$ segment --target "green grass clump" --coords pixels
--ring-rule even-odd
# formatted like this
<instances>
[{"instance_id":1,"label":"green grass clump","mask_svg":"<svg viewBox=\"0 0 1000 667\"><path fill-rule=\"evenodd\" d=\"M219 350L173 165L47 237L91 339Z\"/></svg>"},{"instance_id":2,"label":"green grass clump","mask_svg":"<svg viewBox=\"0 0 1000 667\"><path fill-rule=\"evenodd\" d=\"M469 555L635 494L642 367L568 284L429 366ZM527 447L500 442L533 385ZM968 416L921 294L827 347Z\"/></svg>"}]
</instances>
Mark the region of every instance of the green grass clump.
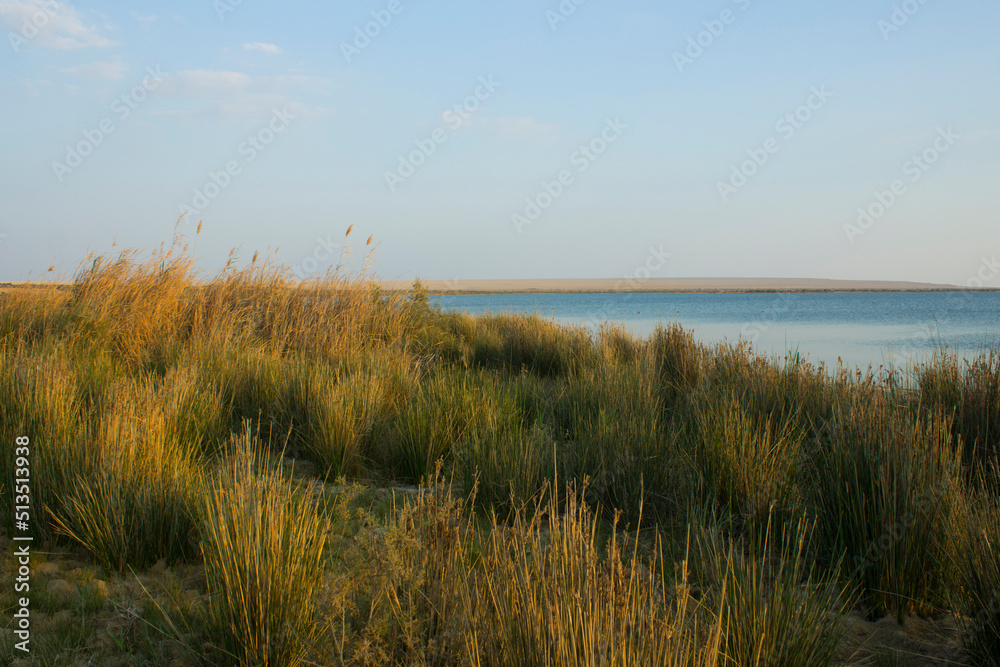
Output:
<instances>
[{"instance_id":1,"label":"green grass clump","mask_svg":"<svg viewBox=\"0 0 1000 667\"><path fill-rule=\"evenodd\" d=\"M861 596L873 619L895 609L901 623L909 609L929 610L942 591L945 533L953 490L959 476L958 460L952 445L948 420L942 417L926 422L883 400L856 405L841 414L830 424L829 441L817 444L811 459L814 466L809 485L810 503L817 515L819 544L832 563L842 556L851 580L859 584Z\"/></svg>"},{"instance_id":2,"label":"green grass clump","mask_svg":"<svg viewBox=\"0 0 1000 667\"><path fill-rule=\"evenodd\" d=\"M736 541L726 546L717 531L708 530L696 524L695 531L703 566L715 563L716 569L708 578L710 599L722 600L720 615L725 625L721 649L729 665L769 665L792 667L800 665L821 666L830 665L843 629L843 615L849 603L833 575L817 573L811 562L809 543L812 533L810 522L801 520L778 529L768 522L760 546Z\"/></svg>"},{"instance_id":3,"label":"green grass clump","mask_svg":"<svg viewBox=\"0 0 1000 667\"><path fill-rule=\"evenodd\" d=\"M669 509L675 466L671 450L666 417L661 409L656 362L648 346L637 345L629 352L627 361L615 361L620 353L605 340L601 365L583 369L567 380L555 408L554 418L563 440L558 452L560 467L568 480L586 485L588 500L612 511L621 511L628 522L637 520L642 507L649 516L663 516Z\"/></svg>"},{"instance_id":4,"label":"green grass clump","mask_svg":"<svg viewBox=\"0 0 1000 667\"><path fill-rule=\"evenodd\" d=\"M509 398L500 404L500 410L489 416L483 431L472 433L456 454L457 477L465 490L475 490L478 499L488 507L509 509L530 501L554 476L556 438L549 428L537 425L527 430L520 427L521 417Z\"/></svg>"},{"instance_id":5,"label":"green grass clump","mask_svg":"<svg viewBox=\"0 0 1000 667\"><path fill-rule=\"evenodd\" d=\"M344 376L326 366L310 367L302 361L290 366L287 387L281 398L280 413L294 436L292 443L304 456L315 463L324 479L333 479L342 475L358 475L364 468L367 445L379 423L381 406L381 384L375 374L359 373Z\"/></svg>"},{"instance_id":6,"label":"green grass clump","mask_svg":"<svg viewBox=\"0 0 1000 667\"><path fill-rule=\"evenodd\" d=\"M30 441L31 523L33 534L43 539L52 539L56 533L49 517L59 514L77 484L78 476L92 469L96 446L83 419L88 413L85 401L80 396L78 374L62 349L51 352L20 350L13 353L3 349L3 362L0 366L0 434L5 444L4 456L0 457L4 506L8 510L4 520L9 527L14 514L13 499L9 492L15 481L14 443L18 437L28 437Z\"/></svg>"},{"instance_id":7,"label":"green grass clump","mask_svg":"<svg viewBox=\"0 0 1000 667\"><path fill-rule=\"evenodd\" d=\"M516 373L525 370L543 377L563 376L579 368L593 358L594 352L590 337L584 330L564 327L538 316L523 316L503 314L484 316L475 320L472 327L465 327L469 338L465 339L468 362L486 368L501 369Z\"/></svg>"},{"instance_id":8,"label":"green grass clump","mask_svg":"<svg viewBox=\"0 0 1000 667\"><path fill-rule=\"evenodd\" d=\"M318 499L306 490L297 488L292 480L269 467L260 447L249 431L234 439L232 457L210 484L201 504L201 543L210 600L207 616L208 636L237 665L302 665L315 650L314 644L321 632L317 619L317 595L322 586L327 523L320 513Z\"/></svg>"},{"instance_id":9,"label":"green grass clump","mask_svg":"<svg viewBox=\"0 0 1000 667\"><path fill-rule=\"evenodd\" d=\"M230 407L212 379L205 378L206 373L192 360L178 360L177 365L171 367L164 372L156 401L159 408L163 411L167 439L177 443L194 455L215 456L230 433L233 425Z\"/></svg>"},{"instance_id":10,"label":"green grass clump","mask_svg":"<svg viewBox=\"0 0 1000 667\"><path fill-rule=\"evenodd\" d=\"M950 563L956 572L961 594L958 606L963 615L964 636L965 644L978 665L1000 666L1000 503L986 488L961 499L951 525L951 534L955 544Z\"/></svg>"},{"instance_id":11,"label":"green grass clump","mask_svg":"<svg viewBox=\"0 0 1000 667\"><path fill-rule=\"evenodd\" d=\"M470 442L486 431L498 429L497 420L513 418L517 410L510 400L499 392L495 379L487 373L458 372L449 370L424 376L418 383L414 393L396 414L393 431L385 446L390 459L386 464L400 480L417 483L433 471L439 459L451 464L456 450L460 451Z\"/></svg>"},{"instance_id":12,"label":"green grass clump","mask_svg":"<svg viewBox=\"0 0 1000 667\"><path fill-rule=\"evenodd\" d=\"M794 422L773 416L763 418L748 410L739 397L732 395L699 400L692 409L695 415L694 440L696 466L705 489L719 506L749 525L766 523L772 511L789 512L799 503L797 477L805 435Z\"/></svg>"},{"instance_id":13,"label":"green grass clump","mask_svg":"<svg viewBox=\"0 0 1000 667\"><path fill-rule=\"evenodd\" d=\"M966 466L971 478L996 471L994 464L1000 454L1000 351L992 350L970 361L962 361L945 351L938 351L934 362L917 370L917 380L921 398L928 411L942 411L952 416L952 431L956 440L963 443ZM994 478L993 482L1000 490L1000 478Z\"/></svg>"},{"instance_id":14,"label":"green grass clump","mask_svg":"<svg viewBox=\"0 0 1000 667\"><path fill-rule=\"evenodd\" d=\"M58 531L79 543L106 569L125 573L129 568L144 569L162 558L170 562L187 559L195 552L195 499L199 490L200 474L194 457L177 442L167 439L163 416L154 406L147 405L149 412L142 414L138 409L117 411L110 423L102 424L96 435L100 446L92 462L78 472L75 485L63 500L59 509L49 511ZM139 397L129 393L124 400L133 399L139 406Z\"/></svg>"},{"instance_id":15,"label":"green grass clump","mask_svg":"<svg viewBox=\"0 0 1000 667\"><path fill-rule=\"evenodd\" d=\"M515 512L508 531L494 516L473 621L476 651L474 665L725 665L719 646L724 632L721 619L708 615L700 626L698 603L689 596L684 575L675 583L672 573L664 572L662 557L645 558L638 553L638 542L629 543L613 526L609 537L600 536L601 521L571 488L564 500L553 495L528 510Z\"/></svg>"},{"instance_id":16,"label":"green grass clump","mask_svg":"<svg viewBox=\"0 0 1000 667\"><path fill-rule=\"evenodd\" d=\"M656 364L657 374L664 407L671 408L691 389L697 384L703 372L702 364L703 350L695 341L692 334L683 330L677 324L666 327L659 327L650 335L649 344L652 348Z\"/></svg>"}]
</instances>

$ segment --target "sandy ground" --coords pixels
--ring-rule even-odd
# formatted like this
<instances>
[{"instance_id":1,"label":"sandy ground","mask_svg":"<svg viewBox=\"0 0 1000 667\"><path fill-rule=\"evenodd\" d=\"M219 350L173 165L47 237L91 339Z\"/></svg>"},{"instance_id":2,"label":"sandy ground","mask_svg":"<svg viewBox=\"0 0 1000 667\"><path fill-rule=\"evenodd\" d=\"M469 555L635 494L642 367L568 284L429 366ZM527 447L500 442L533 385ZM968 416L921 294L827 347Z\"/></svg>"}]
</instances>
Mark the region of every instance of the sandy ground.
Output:
<instances>
[{"instance_id":1,"label":"sandy ground","mask_svg":"<svg viewBox=\"0 0 1000 667\"><path fill-rule=\"evenodd\" d=\"M620 292L762 292L933 291L960 290L958 286L908 282L765 278L657 278L645 280L605 279L494 280L454 280L450 281L432 280L423 282L431 293L473 294L504 293L597 293ZM408 289L413 285L408 280L383 281L385 288L393 290Z\"/></svg>"},{"instance_id":2,"label":"sandy ground","mask_svg":"<svg viewBox=\"0 0 1000 667\"><path fill-rule=\"evenodd\" d=\"M955 618L949 615L942 615L936 618L924 618L914 615L908 616L904 624L900 626L894 618L887 617L874 622L866 620L858 611L852 611L847 618L845 635L841 641L834 664L855 667L878 665L878 655L883 657L883 664L896 664L908 667L942 667L968 665L968 657L962 649L959 640L959 628ZM896 662L888 661L889 656L896 657Z\"/></svg>"}]
</instances>

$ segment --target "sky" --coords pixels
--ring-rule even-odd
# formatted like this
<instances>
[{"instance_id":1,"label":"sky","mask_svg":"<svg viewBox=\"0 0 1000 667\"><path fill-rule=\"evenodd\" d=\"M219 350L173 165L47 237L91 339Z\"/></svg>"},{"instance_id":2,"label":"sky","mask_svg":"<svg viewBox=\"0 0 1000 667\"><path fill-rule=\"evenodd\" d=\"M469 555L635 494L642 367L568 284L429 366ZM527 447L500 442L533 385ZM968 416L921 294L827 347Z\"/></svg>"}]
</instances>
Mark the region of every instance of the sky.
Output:
<instances>
[{"instance_id":1,"label":"sky","mask_svg":"<svg viewBox=\"0 0 1000 667\"><path fill-rule=\"evenodd\" d=\"M181 237L206 275L221 269L232 251L243 264L257 251L306 279L340 263L347 228L354 225L347 271L355 269L371 235L374 269L382 277L450 280L508 278L780 277L920 281L1000 288L1000 39L1000 3L987 0L844 0L834 3L746 0L700 2L583 0L276 2L257 0L183 0L169 3L0 0L0 119L0 281L71 276L90 253L115 254L125 247L150 251Z\"/></svg>"}]
</instances>

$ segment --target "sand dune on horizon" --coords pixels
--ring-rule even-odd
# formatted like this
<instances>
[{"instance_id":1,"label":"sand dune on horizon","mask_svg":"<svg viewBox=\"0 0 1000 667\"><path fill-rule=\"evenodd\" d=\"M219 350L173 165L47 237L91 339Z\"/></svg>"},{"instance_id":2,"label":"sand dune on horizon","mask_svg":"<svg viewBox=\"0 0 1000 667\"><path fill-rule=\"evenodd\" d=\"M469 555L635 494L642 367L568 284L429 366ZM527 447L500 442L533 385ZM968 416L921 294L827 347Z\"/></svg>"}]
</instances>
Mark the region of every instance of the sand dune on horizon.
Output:
<instances>
[{"instance_id":1,"label":"sand dune on horizon","mask_svg":"<svg viewBox=\"0 0 1000 667\"><path fill-rule=\"evenodd\" d=\"M1000 289L973 289L954 285L898 281L808 279L780 278L655 278L643 280L610 278L606 279L485 279L463 280L421 280L431 294L533 294L612 293L743 293L766 292L919 292L942 291L1000 291ZM66 281L2 281L0 291L22 288L45 288L68 289L73 283ZM381 288L391 291L409 291L413 285L413 280L379 280Z\"/></svg>"},{"instance_id":2,"label":"sand dune on horizon","mask_svg":"<svg viewBox=\"0 0 1000 667\"><path fill-rule=\"evenodd\" d=\"M648 280L625 279L509 279L487 280L422 280L429 292L437 294L571 293L645 292L649 293L690 292L810 292L949 291L966 289L959 286L900 281L845 280L770 278L657 278ZM406 290L412 287L412 281L392 280L381 283L388 290Z\"/></svg>"}]
</instances>

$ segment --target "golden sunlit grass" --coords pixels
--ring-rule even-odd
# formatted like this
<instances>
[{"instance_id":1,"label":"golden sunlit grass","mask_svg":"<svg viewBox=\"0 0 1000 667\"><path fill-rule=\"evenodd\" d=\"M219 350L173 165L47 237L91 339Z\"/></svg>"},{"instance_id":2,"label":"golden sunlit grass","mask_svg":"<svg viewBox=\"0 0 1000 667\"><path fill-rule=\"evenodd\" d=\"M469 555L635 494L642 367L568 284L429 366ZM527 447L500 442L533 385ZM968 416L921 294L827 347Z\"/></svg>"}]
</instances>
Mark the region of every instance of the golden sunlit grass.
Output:
<instances>
[{"instance_id":1,"label":"golden sunlit grass","mask_svg":"<svg viewBox=\"0 0 1000 667\"><path fill-rule=\"evenodd\" d=\"M164 650L185 664L514 665L829 665L848 610L876 617L947 612L960 615L971 654L986 665L999 642L995 592L1000 586L996 563L1000 364L994 351L965 366L945 354L904 382L874 373L823 372L792 357L782 364L755 356L742 345L706 347L675 325L641 340L611 326L595 332L508 313L479 317L438 312L418 283L410 294L384 294L370 275L371 250L356 275L340 270L302 284L257 255L241 269L236 256L220 274L205 280L180 248L143 259L136 253L90 259L67 289L10 289L0 294L0 436L10 449L17 435L32 438L32 525L39 549L69 549L119 581L164 567L191 567L203 574L200 590L151 600L142 613L121 611L113 595L91 612L132 619L129 633L89 639L83 610L75 646L37 636L54 665L85 655L95 664L130 654L141 664L161 664ZM5 521L13 517L14 456L0 460Z\"/></svg>"},{"instance_id":2,"label":"golden sunlit grass","mask_svg":"<svg viewBox=\"0 0 1000 667\"><path fill-rule=\"evenodd\" d=\"M201 539L209 596L207 620L210 637L227 656L243 665L295 665L315 652L314 642L320 637L321 627L317 620L316 594L322 586L327 521L319 514L317 497L299 492L291 478L269 469L266 454L248 430L233 439L229 456L201 500Z\"/></svg>"},{"instance_id":3,"label":"golden sunlit grass","mask_svg":"<svg viewBox=\"0 0 1000 667\"><path fill-rule=\"evenodd\" d=\"M62 500L63 509L51 517L57 531L77 541L105 568L125 573L130 568L146 568L161 558L173 562L189 558L194 551L195 501L203 485L195 453L182 442L170 437L162 409L149 387L126 386L114 389L115 394L107 400L115 402L93 433L81 433L82 438L91 438L100 445L79 468L72 488Z\"/></svg>"}]
</instances>

